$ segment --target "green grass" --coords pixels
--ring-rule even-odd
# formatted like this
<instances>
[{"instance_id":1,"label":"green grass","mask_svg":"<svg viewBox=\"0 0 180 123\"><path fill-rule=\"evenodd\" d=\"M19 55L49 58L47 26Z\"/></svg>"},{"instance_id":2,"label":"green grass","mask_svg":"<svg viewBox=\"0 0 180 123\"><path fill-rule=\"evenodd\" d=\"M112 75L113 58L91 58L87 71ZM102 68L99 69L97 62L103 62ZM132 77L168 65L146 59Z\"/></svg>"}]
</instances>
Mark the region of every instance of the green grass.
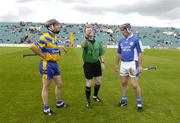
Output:
<instances>
[{"instance_id":1,"label":"green grass","mask_svg":"<svg viewBox=\"0 0 180 123\"><path fill-rule=\"evenodd\" d=\"M85 81L82 66L83 62L81 56L82 52L81 49L68 49L68 54L62 56L59 63L63 80L62 98L72 106L68 109L56 109L55 104L54 83L52 83L49 95L49 103L51 107L58 115L51 117L43 116L42 111L41 90L42 84L38 69L39 59L38 57L31 57L21 58L20 55L24 53L33 53L27 48L0 48L0 123L42 123L50 123L48 122L57 123L132 123L180 123L180 50L145 50L144 59L144 66L157 65L159 70L155 71L145 71L139 78L142 91L144 107L144 113L136 113L136 102L133 90L129 83L128 104L125 108L118 108L115 106L120 99L121 95L121 88L119 74L113 71L114 65L114 58L116 51L115 49L106 49L105 62L106 68L103 74L103 83L100 92L100 96L103 100L103 102L99 104L93 102L93 109L89 110L85 108L86 102L84 93Z\"/></svg>"}]
</instances>

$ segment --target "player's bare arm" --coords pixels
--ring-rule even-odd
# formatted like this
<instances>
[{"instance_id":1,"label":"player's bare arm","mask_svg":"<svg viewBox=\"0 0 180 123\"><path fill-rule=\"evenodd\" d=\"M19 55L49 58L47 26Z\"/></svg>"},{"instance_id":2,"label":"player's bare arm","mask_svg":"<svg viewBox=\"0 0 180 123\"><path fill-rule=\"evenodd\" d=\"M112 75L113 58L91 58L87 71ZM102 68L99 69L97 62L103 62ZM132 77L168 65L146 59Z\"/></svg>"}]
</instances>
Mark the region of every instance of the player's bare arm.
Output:
<instances>
[{"instance_id":1,"label":"player's bare arm","mask_svg":"<svg viewBox=\"0 0 180 123\"><path fill-rule=\"evenodd\" d=\"M45 55L37 48L32 45L31 44L30 48L34 53L38 55L43 59L45 59Z\"/></svg>"},{"instance_id":2,"label":"player's bare arm","mask_svg":"<svg viewBox=\"0 0 180 123\"><path fill-rule=\"evenodd\" d=\"M99 59L101 64L101 69L104 70L105 68L104 59L104 55L102 55L102 57L101 55Z\"/></svg>"},{"instance_id":3,"label":"player's bare arm","mask_svg":"<svg viewBox=\"0 0 180 123\"><path fill-rule=\"evenodd\" d=\"M139 65L139 72L143 72L143 53L139 53L138 57Z\"/></svg>"}]
</instances>

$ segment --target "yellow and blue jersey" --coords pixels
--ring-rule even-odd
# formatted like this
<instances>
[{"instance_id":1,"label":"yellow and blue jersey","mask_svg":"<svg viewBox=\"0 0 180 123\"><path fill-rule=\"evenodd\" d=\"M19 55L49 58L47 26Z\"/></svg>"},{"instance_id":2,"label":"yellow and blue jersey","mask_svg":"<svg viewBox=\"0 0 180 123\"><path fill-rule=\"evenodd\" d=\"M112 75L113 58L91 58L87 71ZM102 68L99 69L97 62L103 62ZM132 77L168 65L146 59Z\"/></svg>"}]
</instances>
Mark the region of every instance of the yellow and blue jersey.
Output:
<instances>
[{"instance_id":1,"label":"yellow and blue jersey","mask_svg":"<svg viewBox=\"0 0 180 123\"><path fill-rule=\"evenodd\" d=\"M47 31L49 32L45 33L40 37L39 41L35 41L32 45L33 46L41 50L41 51L45 56L45 60L48 61L58 61L60 58L60 51L58 47L58 43L57 36L53 37L51 33L52 32Z\"/></svg>"}]
</instances>

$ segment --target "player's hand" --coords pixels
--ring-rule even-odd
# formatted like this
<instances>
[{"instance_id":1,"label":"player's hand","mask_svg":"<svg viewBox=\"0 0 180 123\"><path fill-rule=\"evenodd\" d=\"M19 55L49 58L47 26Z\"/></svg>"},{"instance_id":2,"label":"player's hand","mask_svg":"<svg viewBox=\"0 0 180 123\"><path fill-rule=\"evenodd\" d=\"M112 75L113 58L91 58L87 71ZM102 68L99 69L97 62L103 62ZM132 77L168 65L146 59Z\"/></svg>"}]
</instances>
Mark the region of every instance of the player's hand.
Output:
<instances>
[{"instance_id":1,"label":"player's hand","mask_svg":"<svg viewBox=\"0 0 180 123\"><path fill-rule=\"evenodd\" d=\"M60 53L60 55L65 55L67 53L67 49L63 47L59 49Z\"/></svg>"},{"instance_id":2,"label":"player's hand","mask_svg":"<svg viewBox=\"0 0 180 123\"><path fill-rule=\"evenodd\" d=\"M85 31L84 36L85 38L89 38L89 34L91 33L92 29L93 28L86 28Z\"/></svg>"},{"instance_id":3,"label":"player's hand","mask_svg":"<svg viewBox=\"0 0 180 123\"><path fill-rule=\"evenodd\" d=\"M115 65L114 70L116 72L120 71L119 70L119 65Z\"/></svg>"},{"instance_id":4,"label":"player's hand","mask_svg":"<svg viewBox=\"0 0 180 123\"><path fill-rule=\"evenodd\" d=\"M40 57L45 60L46 60L46 58L45 54L40 54Z\"/></svg>"},{"instance_id":5,"label":"player's hand","mask_svg":"<svg viewBox=\"0 0 180 123\"><path fill-rule=\"evenodd\" d=\"M85 33L84 36L85 39L88 39L89 38L88 34Z\"/></svg>"},{"instance_id":6,"label":"player's hand","mask_svg":"<svg viewBox=\"0 0 180 123\"><path fill-rule=\"evenodd\" d=\"M143 71L143 67L141 66L139 66L138 69L141 74Z\"/></svg>"},{"instance_id":7,"label":"player's hand","mask_svg":"<svg viewBox=\"0 0 180 123\"><path fill-rule=\"evenodd\" d=\"M101 63L101 66L102 72L105 68L105 64L103 63Z\"/></svg>"},{"instance_id":8,"label":"player's hand","mask_svg":"<svg viewBox=\"0 0 180 123\"><path fill-rule=\"evenodd\" d=\"M53 59L51 54L47 53L48 54L43 54L41 58L46 61L47 61L52 58Z\"/></svg>"},{"instance_id":9,"label":"player's hand","mask_svg":"<svg viewBox=\"0 0 180 123\"><path fill-rule=\"evenodd\" d=\"M64 52L67 53L67 49L63 47Z\"/></svg>"}]
</instances>

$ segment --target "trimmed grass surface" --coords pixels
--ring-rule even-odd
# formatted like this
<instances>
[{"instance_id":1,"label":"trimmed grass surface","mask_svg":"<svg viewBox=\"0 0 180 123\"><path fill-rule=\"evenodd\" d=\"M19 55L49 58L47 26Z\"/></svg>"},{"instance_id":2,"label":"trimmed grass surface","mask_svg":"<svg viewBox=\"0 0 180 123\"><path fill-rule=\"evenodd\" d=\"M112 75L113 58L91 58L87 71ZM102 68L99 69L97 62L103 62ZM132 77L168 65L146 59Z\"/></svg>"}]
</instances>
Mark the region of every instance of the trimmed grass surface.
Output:
<instances>
[{"instance_id":1,"label":"trimmed grass surface","mask_svg":"<svg viewBox=\"0 0 180 123\"><path fill-rule=\"evenodd\" d=\"M113 71L114 65L114 60L116 49L106 49L105 60L106 69L103 73L103 83L99 93L104 102L98 103L93 102L93 109L88 109L85 107L86 103L84 91L85 85L85 80L82 66L83 62L81 57L82 53L82 49L68 49L68 53L62 57L59 63L63 81L62 96L64 101L71 105L71 107L67 109L56 109L55 104L54 83L51 84L49 95L49 105L57 114L57 115L50 117L43 115L42 111L41 90L42 84L38 69L39 61L39 57L31 57L21 58L20 54L29 53L33 53L27 48L6 48L0 47L0 123L42 123L50 123L141 123L180 123L180 50L145 50L144 59L144 66L158 65L158 71L146 71L140 75L139 80L142 90L144 109L144 113L138 113L136 110L136 101L134 92L129 82L128 105L123 108L117 108L116 105L121 97L121 85L119 77L119 74Z\"/></svg>"}]
</instances>

